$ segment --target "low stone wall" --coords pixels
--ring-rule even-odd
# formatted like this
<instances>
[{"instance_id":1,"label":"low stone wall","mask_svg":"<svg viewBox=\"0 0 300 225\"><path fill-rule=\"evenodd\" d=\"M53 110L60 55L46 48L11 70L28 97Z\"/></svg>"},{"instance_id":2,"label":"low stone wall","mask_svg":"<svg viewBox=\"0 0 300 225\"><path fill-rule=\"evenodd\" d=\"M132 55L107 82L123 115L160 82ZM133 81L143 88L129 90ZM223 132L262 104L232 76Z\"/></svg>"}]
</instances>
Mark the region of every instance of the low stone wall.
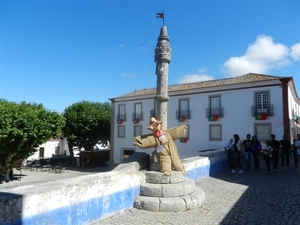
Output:
<instances>
[{"instance_id":1,"label":"low stone wall","mask_svg":"<svg viewBox=\"0 0 300 225\"><path fill-rule=\"evenodd\" d=\"M99 220L128 209L132 208L136 197L140 195L140 184L145 182L145 173L139 170L139 165L136 163L121 164L112 171L105 173L86 175L79 177L56 181L49 183L36 186L31 185L12 189L8 191L0 191L0 224L39 225L47 225L51 224L60 225L67 225L86 224L94 220ZM183 159L183 163L188 173L188 177L196 180L227 168L227 157L224 151L213 151L215 152L204 153L199 157L192 157Z\"/></svg>"},{"instance_id":2,"label":"low stone wall","mask_svg":"<svg viewBox=\"0 0 300 225\"><path fill-rule=\"evenodd\" d=\"M227 153L223 150L209 150L211 151L207 151L199 152L198 155L200 156L196 156L183 159L182 161L185 167L185 168L188 172L188 177L194 180L197 180L202 178L208 176L212 175L218 172L228 168Z\"/></svg>"}]
</instances>

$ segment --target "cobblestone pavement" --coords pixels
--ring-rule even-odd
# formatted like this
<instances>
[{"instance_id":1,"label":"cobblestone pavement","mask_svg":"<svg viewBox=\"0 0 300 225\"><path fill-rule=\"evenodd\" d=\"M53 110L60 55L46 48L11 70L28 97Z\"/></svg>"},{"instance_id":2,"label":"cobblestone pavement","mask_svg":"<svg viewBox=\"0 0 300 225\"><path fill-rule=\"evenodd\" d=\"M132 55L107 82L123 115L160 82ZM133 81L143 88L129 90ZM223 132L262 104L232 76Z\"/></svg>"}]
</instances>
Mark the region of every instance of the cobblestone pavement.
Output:
<instances>
[{"instance_id":1,"label":"cobblestone pavement","mask_svg":"<svg viewBox=\"0 0 300 225\"><path fill-rule=\"evenodd\" d=\"M231 174L229 170L222 171L211 177L206 177L196 181L196 185L204 190L206 195L206 202L200 209L181 212L152 212L133 208L108 218L92 223L92 225L131 225L135 224L156 225L164 224L173 225L191 225L195 224L214 225L220 224L225 225L267 225L269 224L300 225L300 168L293 165L287 166L279 167L279 171L267 174L264 162L261 162L261 171L246 171L242 174Z\"/></svg>"}]
</instances>

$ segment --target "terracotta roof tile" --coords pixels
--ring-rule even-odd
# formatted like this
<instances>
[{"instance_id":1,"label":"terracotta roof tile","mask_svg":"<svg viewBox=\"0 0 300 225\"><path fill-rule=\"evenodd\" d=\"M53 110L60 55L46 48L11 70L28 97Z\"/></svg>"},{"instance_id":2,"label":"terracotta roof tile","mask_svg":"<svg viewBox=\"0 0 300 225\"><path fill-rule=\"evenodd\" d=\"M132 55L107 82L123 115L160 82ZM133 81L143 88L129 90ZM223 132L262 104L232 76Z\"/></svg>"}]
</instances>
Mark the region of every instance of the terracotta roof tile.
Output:
<instances>
[{"instance_id":1,"label":"terracotta roof tile","mask_svg":"<svg viewBox=\"0 0 300 225\"><path fill-rule=\"evenodd\" d=\"M240 84L257 82L273 80L279 80L285 78L289 78L287 77L283 77L267 75L251 73L249 73L244 75L236 77L231 78L219 79L207 81L198 82L182 84L173 85L169 85L168 90L168 92L172 92L179 91L196 89L201 88L220 86L224 86L236 84ZM156 88L145 89L144 87L144 89L136 90L133 92L118 97L130 97L146 95L155 94L156 92Z\"/></svg>"}]
</instances>

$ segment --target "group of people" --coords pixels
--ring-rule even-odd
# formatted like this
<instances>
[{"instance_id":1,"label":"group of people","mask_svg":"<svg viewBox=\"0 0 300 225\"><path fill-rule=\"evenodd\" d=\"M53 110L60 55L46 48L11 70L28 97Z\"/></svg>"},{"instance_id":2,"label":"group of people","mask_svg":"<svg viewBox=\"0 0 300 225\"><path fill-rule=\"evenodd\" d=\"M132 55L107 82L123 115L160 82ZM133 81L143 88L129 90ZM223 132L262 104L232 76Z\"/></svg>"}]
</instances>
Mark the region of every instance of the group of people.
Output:
<instances>
[{"instance_id":1,"label":"group of people","mask_svg":"<svg viewBox=\"0 0 300 225\"><path fill-rule=\"evenodd\" d=\"M271 169L271 163L274 172L278 171L278 165L281 157L281 166L289 166L289 161L290 155L292 152L294 160L294 164L298 166L300 163L300 134L297 135L297 139L294 140L292 144L290 142L287 136L283 134L283 139L279 141L277 140L275 135L271 133L270 140L265 141L264 146L262 146L256 135L251 136L250 134L247 134L245 140L241 140L238 134L234 134L232 138L230 138L228 142L224 148L227 153L229 166L233 175L239 167L238 173L243 173L242 158L244 158L246 170L251 170L252 157L254 161L254 170L260 170L260 166L259 161L261 153L262 155L267 167L267 171L270 175Z\"/></svg>"}]
</instances>

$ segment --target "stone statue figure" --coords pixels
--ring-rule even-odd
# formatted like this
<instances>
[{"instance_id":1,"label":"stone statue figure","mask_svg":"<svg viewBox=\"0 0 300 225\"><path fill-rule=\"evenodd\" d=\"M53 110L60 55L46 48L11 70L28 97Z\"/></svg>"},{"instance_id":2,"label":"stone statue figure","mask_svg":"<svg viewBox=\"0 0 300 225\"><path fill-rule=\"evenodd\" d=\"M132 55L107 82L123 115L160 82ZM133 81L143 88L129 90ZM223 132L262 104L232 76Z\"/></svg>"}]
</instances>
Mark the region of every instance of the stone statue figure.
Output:
<instances>
[{"instance_id":1,"label":"stone statue figure","mask_svg":"<svg viewBox=\"0 0 300 225\"><path fill-rule=\"evenodd\" d=\"M148 128L152 133L145 135L134 137L134 141L133 144L138 147L142 149L152 148L156 148L156 153L158 154L160 162L160 172L167 176L171 176L173 170L178 171L182 171L183 175L187 175L187 174L183 165L181 162L176 145L173 141L184 137L186 133L187 129L187 125L181 125L177 127L165 130L161 130L161 125L162 121L156 120L153 116L150 120L150 124Z\"/></svg>"}]
</instances>

